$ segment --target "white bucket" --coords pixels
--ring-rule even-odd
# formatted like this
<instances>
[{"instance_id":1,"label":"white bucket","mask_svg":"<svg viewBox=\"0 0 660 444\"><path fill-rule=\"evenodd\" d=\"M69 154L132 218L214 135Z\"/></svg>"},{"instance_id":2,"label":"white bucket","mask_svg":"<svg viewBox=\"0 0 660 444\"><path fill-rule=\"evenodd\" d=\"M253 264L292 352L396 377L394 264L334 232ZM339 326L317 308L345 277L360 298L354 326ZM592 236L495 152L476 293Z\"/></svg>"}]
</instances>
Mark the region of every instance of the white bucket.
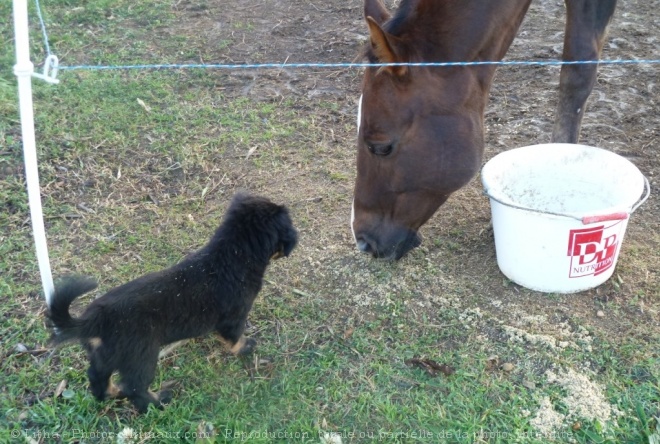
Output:
<instances>
[{"instance_id":1,"label":"white bucket","mask_svg":"<svg viewBox=\"0 0 660 444\"><path fill-rule=\"evenodd\" d=\"M490 200L498 267L509 279L529 289L545 292L572 293L592 288L605 282L613 273L618 258L629 216L649 197L650 189L648 181L634 164L622 157L604 149L574 144L542 144L510 150L499 154L486 163L481 173L483 186Z\"/></svg>"}]
</instances>

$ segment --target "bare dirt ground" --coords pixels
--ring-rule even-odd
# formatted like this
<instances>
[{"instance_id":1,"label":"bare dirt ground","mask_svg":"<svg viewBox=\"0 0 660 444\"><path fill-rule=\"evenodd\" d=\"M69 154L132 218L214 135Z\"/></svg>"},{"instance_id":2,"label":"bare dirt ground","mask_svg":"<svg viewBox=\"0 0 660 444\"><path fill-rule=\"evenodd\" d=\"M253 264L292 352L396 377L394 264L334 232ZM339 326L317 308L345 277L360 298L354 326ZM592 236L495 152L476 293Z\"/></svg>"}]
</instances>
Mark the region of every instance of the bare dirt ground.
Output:
<instances>
[{"instance_id":1,"label":"bare dirt ground","mask_svg":"<svg viewBox=\"0 0 660 444\"><path fill-rule=\"evenodd\" d=\"M594 290L575 295L552 298L523 289L507 281L497 269L487 200L483 196L478 178L452 198L422 230L425 240L423 247L397 264L377 264L354 250L348 223L354 173L355 119L361 73L357 70L316 69L218 73L223 94L276 102L293 96L309 99L309 107L298 111L313 114L323 132L322 140L313 141L316 151L309 173L299 172L269 186L269 192L294 203L294 212L306 215L310 222L302 239L300 257L308 257L307 271L298 277L316 292L331 297L348 292L348 299L359 305L383 304L389 298L404 297L430 314L445 304L455 303L467 309L478 308L507 323L521 325L521 315L541 314L554 326L573 317L613 338L632 334L653 341L659 331L660 202L655 191L660 183L660 152L657 140L660 129L658 94L658 65L602 65L597 85L589 101L581 139L584 144L606 148L631 159L649 179L654 192L644 206L632 217L614 279ZM213 3L183 0L176 5L181 28L163 30L163 35L194 32L198 37L198 61L249 63L272 62L354 62L366 38L361 1L330 0L319 2L295 0L263 2L254 0ZM502 150L549 141L559 73L559 67L500 67L487 110L487 148L484 162ZM656 59L660 51L658 1L639 1L621 2L611 26L603 59ZM511 60L540 60L560 58L563 36L563 1L534 2L506 59ZM316 169L345 174L350 180L320 183ZM334 100L338 105L334 111L313 106L318 98Z\"/></svg>"}]
</instances>

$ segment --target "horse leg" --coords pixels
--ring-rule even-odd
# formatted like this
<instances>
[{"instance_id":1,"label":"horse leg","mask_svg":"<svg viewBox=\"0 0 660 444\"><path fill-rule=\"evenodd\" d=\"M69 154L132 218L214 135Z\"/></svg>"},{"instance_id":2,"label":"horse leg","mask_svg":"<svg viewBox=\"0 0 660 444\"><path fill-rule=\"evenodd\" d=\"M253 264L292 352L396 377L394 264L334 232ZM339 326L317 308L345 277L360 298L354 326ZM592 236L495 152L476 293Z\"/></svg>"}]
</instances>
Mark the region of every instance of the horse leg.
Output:
<instances>
[{"instance_id":1,"label":"horse leg","mask_svg":"<svg viewBox=\"0 0 660 444\"><path fill-rule=\"evenodd\" d=\"M563 61L595 60L599 59L606 35L606 28L615 10L616 0L565 0L567 15L563 55ZM552 136L552 142L577 143L579 136L582 119L584 115L586 101L591 92L596 81L597 71L597 64L562 65L560 76L559 99Z\"/></svg>"}]
</instances>

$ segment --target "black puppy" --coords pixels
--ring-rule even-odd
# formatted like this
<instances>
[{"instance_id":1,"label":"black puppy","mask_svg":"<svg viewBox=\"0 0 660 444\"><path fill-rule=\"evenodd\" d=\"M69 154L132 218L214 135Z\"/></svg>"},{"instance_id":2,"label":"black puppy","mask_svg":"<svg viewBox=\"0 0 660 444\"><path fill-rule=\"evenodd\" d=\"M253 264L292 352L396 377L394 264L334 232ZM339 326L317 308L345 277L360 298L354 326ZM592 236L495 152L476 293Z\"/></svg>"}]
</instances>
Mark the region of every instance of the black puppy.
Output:
<instances>
[{"instance_id":1,"label":"black puppy","mask_svg":"<svg viewBox=\"0 0 660 444\"><path fill-rule=\"evenodd\" d=\"M169 269L148 274L113 289L91 303L79 318L70 317L69 306L75 298L95 288L97 284L89 278L73 277L64 278L56 288L47 315L54 326L52 341L57 344L78 339L87 351L90 364L88 374L91 392L99 400L109 397L128 397L140 412L145 412L150 404L160 407L172 397L170 391L150 392L149 387L154 378L160 347L180 340L200 336L215 330L234 355L250 353L257 342L243 335L248 314L262 285L262 280L270 259L289 255L297 243L297 233L293 226L286 207L275 204L264 198L240 194L233 199L222 224L208 244ZM118 388L109 379L116 369L122 378Z\"/></svg>"}]
</instances>

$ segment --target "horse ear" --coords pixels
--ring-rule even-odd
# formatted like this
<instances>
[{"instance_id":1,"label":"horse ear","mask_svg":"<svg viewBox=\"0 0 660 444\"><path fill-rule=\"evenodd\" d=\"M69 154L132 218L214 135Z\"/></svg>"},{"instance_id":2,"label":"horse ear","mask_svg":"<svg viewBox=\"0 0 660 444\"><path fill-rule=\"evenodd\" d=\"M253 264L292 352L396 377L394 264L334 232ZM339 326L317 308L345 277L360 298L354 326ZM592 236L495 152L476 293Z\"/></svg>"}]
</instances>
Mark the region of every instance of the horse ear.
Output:
<instances>
[{"instance_id":1,"label":"horse ear","mask_svg":"<svg viewBox=\"0 0 660 444\"><path fill-rule=\"evenodd\" d=\"M404 60L396 53L397 42L397 38L383 30L373 17L367 15L366 19L369 29L371 46L374 54L380 63L400 63ZM407 66L390 66L386 67L381 67L379 71L386 71L398 77L405 75L407 71Z\"/></svg>"},{"instance_id":2,"label":"horse ear","mask_svg":"<svg viewBox=\"0 0 660 444\"><path fill-rule=\"evenodd\" d=\"M382 4L381 0L365 0L364 7L364 17L372 17L380 26L392 16L383 4Z\"/></svg>"}]
</instances>

